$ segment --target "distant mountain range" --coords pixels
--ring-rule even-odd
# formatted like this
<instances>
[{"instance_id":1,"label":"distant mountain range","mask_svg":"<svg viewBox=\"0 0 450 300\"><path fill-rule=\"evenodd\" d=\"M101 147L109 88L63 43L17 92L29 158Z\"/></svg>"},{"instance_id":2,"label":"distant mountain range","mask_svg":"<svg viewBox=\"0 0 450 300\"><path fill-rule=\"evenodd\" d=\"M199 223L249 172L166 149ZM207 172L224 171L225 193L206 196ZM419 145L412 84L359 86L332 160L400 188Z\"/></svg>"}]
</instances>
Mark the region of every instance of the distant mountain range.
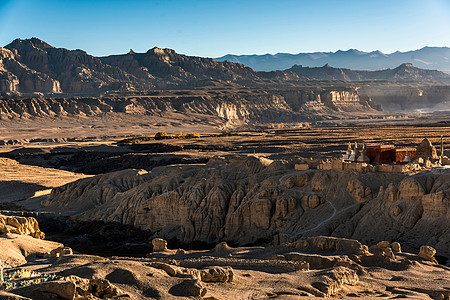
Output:
<instances>
[{"instance_id":1,"label":"distant mountain range","mask_svg":"<svg viewBox=\"0 0 450 300\"><path fill-rule=\"evenodd\" d=\"M377 70L389 68L394 68L404 63L411 63L418 68L439 70L443 71L450 72L450 47L424 47L424 48L412 51L402 52L397 51L391 54L385 54L379 51L365 52L354 49L344 51L340 50L335 52L322 52L291 54L285 53L258 55L233 55L231 54L216 58L216 60L233 62L243 64L257 71L265 71L284 70L290 68L295 65L299 65L311 67L319 67L328 64L337 68L344 68L360 70Z\"/></svg>"},{"instance_id":2,"label":"distant mountain range","mask_svg":"<svg viewBox=\"0 0 450 300\"><path fill-rule=\"evenodd\" d=\"M334 68L327 64L322 67L306 67L295 65L289 69L285 70L285 72L292 72L302 78L321 80L361 81L374 81L378 80L389 81L404 81L408 80L413 81L433 81L446 82L450 83L450 75L440 71L434 70L429 70L417 68L409 63L405 63L393 69L376 70L372 71L353 70L344 68Z\"/></svg>"},{"instance_id":3,"label":"distant mountain range","mask_svg":"<svg viewBox=\"0 0 450 300\"><path fill-rule=\"evenodd\" d=\"M205 87L238 88L243 86L265 88L271 86L276 88L289 87L296 87L306 84L317 88L317 83L310 80L339 81L345 82L350 81L426 81L450 84L450 75L438 71L419 69L408 63L395 68L378 71L359 71L343 68L334 68L329 65L321 67L306 67L295 65L284 71L258 72L242 64L225 61L221 62L213 59L181 55L170 49L153 48L144 53L136 53L132 50L126 54L97 57L88 54L82 50L70 50L62 48L56 48L37 38L17 39L0 50L0 93L49 93L90 94L117 90L140 91L159 89L175 89Z\"/></svg>"}]
</instances>

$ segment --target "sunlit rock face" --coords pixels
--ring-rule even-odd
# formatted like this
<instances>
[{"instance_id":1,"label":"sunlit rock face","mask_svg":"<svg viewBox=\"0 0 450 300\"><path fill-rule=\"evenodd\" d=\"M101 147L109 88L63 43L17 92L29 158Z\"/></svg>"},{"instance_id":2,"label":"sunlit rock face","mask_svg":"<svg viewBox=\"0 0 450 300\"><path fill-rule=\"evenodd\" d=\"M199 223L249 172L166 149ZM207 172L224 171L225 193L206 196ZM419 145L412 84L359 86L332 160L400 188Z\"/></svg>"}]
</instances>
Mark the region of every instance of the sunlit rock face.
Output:
<instances>
[{"instance_id":1,"label":"sunlit rock face","mask_svg":"<svg viewBox=\"0 0 450 300\"><path fill-rule=\"evenodd\" d=\"M225 94L174 95L128 97L70 97L58 98L54 97L14 99L5 99L0 102L0 118L7 119L19 118L24 119L36 117L80 117L101 115L107 113L114 113L140 115L154 115L158 116L162 113L178 113L182 114L191 113L212 117L223 123L225 127L229 127L256 122L296 122L318 120L340 117L353 117L359 114L384 115L377 107L361 99L354 91L332 91L322 92L307 90L300 90L292 92L245 92L231 91Z\"/></svg>"},{"instance_id":2,"label":"sunlit rock face","mask_svg":"<svg viewBox=\"0 0 450 300\"><path fill-rule=\"evenodd\" d=\"M399 241L405 249L417 249L422 245L431 245L442 255L449 255L448 221L449 217L450 173L428 174L410 176L392 173L371 173L359 174L349 171L327 171L313 170L294 172L291 165L278 162L270 162L251 156L243 158L213 160L204 165L173 166L156 168L149 172L125 171L101 175L75 182L56 189L44 204L49 208L79 212L78 218L88 220L92 219L129 224L156 232L162 237L175 238L183 242L202 241L212 243L224 240L243 245L258 242L321 235L328 235L356 239L369 245L382 241Z\"/></svg>"},{"instance_id":3,"label":"sunlit rock face","mask_svg":"<svg viewBox=\"0 0 450 300\"><path fill-rule=\"evenodd\" d=\"M32 217L24 217L12 216L0 215L0 233L5 234L9 233L23 235L28 235L38 239L44 239L45 235L39 228L38 223L36 219Z\"/></svg>"}]
</instances>

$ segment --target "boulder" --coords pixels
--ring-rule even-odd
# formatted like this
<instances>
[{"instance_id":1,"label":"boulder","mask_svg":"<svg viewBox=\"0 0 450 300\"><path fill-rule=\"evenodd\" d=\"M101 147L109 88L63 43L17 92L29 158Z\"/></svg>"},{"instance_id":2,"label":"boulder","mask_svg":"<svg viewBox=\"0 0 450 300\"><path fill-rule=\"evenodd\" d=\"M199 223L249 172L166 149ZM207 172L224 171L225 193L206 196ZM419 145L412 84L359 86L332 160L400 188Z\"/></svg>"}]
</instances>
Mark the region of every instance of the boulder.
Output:
<instances>
[{"instance_id":1,"label":"boulder","mask_svg":"<svg viewBox=\"0 0 450 300\"><path fill-rule=\"evenodd\" d=\"M42 284L34 290L38 295L42 293L49 293L54 294L58 296L63 299L72 300L75 298L76 292L76 285L75 283L70 281L56 280L57 281L52 281L46 282Z\"/></svg>"},{"instance_id":2,"label":"boulder","mask_svg":"<svg viewBox=\"0 0 450 300\"><path fill-rule=\"evenodd\" d=\"M202 297L206 294L207 290L203 285L200 280L196 279L187 279L169 289L169 293L175 296L188 297Z\"/></svg>"},{"instance_id":3,"label":"boulder","mask_svg":"<svg viewBox=\"0 0 450 300\"><path fill-rule=\"evenodd\" d=\"M376 247L380 249L388 248L390 247L390 243L386 241L379 241L381 242L377 243Z\"/></svg>"},{"instance_id":4,"label":"boulder","mask_svg":"<svg viewBox=\"0 0 450 300\"><path fill-rule=\"evenodd\" d=\"M392 242L394 243L391 243L391 248L394 253L401 253L402 251L401 252L401 247L400 243L396 242Z\"/></svg>"},{"instance_id":5,"label":"boulder","mask_svg":"<svg viewBox=\"0 0 450 300\"><path fill-rule=\"evenodd\" d=\"M29 235L35 238L40 239L44 239L45 235L39 228L38 223L36 219L32 217L26 217L12 216L0 215L0 233L3 234L10 233L22 235Z\"/></svg>"},{"instance_id":6,"label":"boulder","mask_svg":"<svg viewBox=\"0 0 450 300\"><path fill-rule=\"evenodd\" d=\"M220 242L222 243L217 244L214 249L214 253L217 255L224 256L229 255L232 249L232 248L228 246L229 245L225 242Z\"/></svg>"},{"instance_id":7,"label":"boulder","mask_svg":"<svg viewBox=\"0 0 450 300\"><path fill-rule=\"evenodd\" d=\"M180 248L180 249L177 250L176 255L181 255L179 256L184 255L186 254L186 250Z\"/></svg>"},{"instance_id":8,"label":"boulder","mask_svg":"<svg viewBox=\"0 0 450 300\"><path fill-rule=\"evenodd\" d=\"M371 253L376 257L379 262L387 263L395 260L396 258L391 248L390 247L390 243L386 242L387 241L383 241L381 242L380 242L376 245L372 246L369 248L370 252Z\"/></svg>"},{"instance_id":9,"label":"boulder","mask_svg":"<svg viewBox=\"0 0 450 300\"><path fill-rule=\"evenodd\" d=\"M191 278L196 279L201 277L200 274L199 270L198 270L194 268L186 268L159 262L154 262L149 264L149 266L155 268L164 270L168 275L174 277L187 278Z\"/></svg>"},{"instance_id":10,"label":"boulder","mask_svg":"<svg viewBox=\"0 0 450 300\"><path fill-rule=\"evenodd\" d=\"M342 266L337 266L339 267L329 269L322 271L317 274L317 280L311 285L323 293L319 296L328 297L336 294L346 285L354 285L359 282L359 278L356 271Z\"/></svg>"},{"instance_id":11,"label":"boulder","mask_svg":"<svg viewBox=\"0 0 450 300\"><path fill-rule=\"evenodd\" d=\"M432 261L433 262L437 262L435 258L436 251L433 247L424 245L420 247L420 250L418 256L426 260Z\"/></svg>"},{"instance_id":12,"label":"boulder","mask_svg":"<svg viewBox=\"0 0 450 300\"><path fill-rule=\"evenodd\" d=\"M396 259L396 258L391 248L385 248L384 251L384 257L391 261L397 260Z\"/></svg>"},{"instance_id":13,"label":"boulder","mask_svg":"<svg viewBox=\"0 0 450 300\"><path fill-rule=\"evenodd\" d=\"M89 281L89 285L88 292L92 294L94 296L103 299L107 298L111 298L120 294L117 288L111 284L108 280L104 279L90 279Z\"/></svg>"},{"instance_id":14,"label":"boulder","mask_svg":"<svg viewBox=\"0 0 450 300\"><path fill-rule=\"evenodd\" d=\"M93 278L89 280L72 275L64 278L64 280L60 280L50 281L38 284L38 287L32 291L33 299L54 299L52 298L47 298L49 293L56 295L60 298L73 300L74 299L93 299L93 297L104 299L110 299L118 296L122 299L129 298L128 294L122 294L118 288L111 284L108 280Z\"/></svg>"},{"instance_id":15,"label":"boulder","mask_svg":"<svg viewBox=\"0 0 450 300\"><path fill-rule=\"evenodd\" d=\"M73 253L72 249L69 247L59 247L55 249L53 249L50 253L50 257L59 257L68 255L72 255Z\"/></svg>"},{"instance_id":16,"label":"boulder","mask_svg":"<svg viewBox=\"0 0 450 300\"><path fill-rule=\"evenodd\" d=\"M364 247L359 241L350 239L322 236L318 236L316 237L312 237L299 239L290 243L289 244L295 248L304 250L313 251L328 251L344 253L353 254L362 254L367 252L367 247Z\"/></svg>"},{"instance_id":17,"label":"boulder","mask_svg":"<svg viewBox=\"0 0 450 300\"><path fill-rule=\"evenodd\" d=\"M295 252L292 252L284 254L285 259L289 261L304 262L304 266L309 268L310 267L313 269L318 269L329 268L335 265L335 264L340 258L336 256L332 257L330 256L326 256L315 254L304 254Z\"/></svg>"},{"instance_id":18,"label":"boulder","mask_svg":"<svg viewBox=\"0 0 450 300\"><path fill-rule=\"evenodd\" d=\"M229 267L224 267L212 266L214 267L210 267L200 270L201 281L205 282L232 282L234 274L232 268L228 266Z\"/></svg>"},{"instance_id":19,"label":"boulder","mask_svg":"<svg viewBox=\"0 0 450 300\"><path fill-rule=\"evenodd\" d=\"M162 251L167 250L167 241L163 239L159 238L155 238L152 240L153 252L158 252Z\"/></svg>"}]
</instances>

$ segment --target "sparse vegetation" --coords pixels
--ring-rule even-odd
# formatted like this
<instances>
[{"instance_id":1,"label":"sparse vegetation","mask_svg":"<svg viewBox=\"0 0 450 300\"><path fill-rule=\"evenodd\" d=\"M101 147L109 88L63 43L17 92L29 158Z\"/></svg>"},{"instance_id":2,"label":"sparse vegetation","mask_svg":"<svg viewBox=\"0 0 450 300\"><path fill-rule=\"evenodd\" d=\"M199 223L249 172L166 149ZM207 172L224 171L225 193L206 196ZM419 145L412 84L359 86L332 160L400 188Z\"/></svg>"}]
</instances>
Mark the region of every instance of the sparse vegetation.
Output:
<instances>
[{"instance_id":1,"label":"sparse vegetation","mask_svg":"<svg viewBox=\"0 0 450 300\"><path fill-rule=\"evenodd\" d=\"M170 135L165 132L158 132L153 136L146 136L132 137L121 140L116 143L119 145L130 145L139 144L143 142L151 141L155 140L172 139L183 139L200 138L201 136L200 134L196 133L180 134L174 135ZM210 135L213 136L224 136L222 135Z\"/></svg>"},{"instance_id":2,"label":"sparse vegetation","mask_svg":"<svg viewBox=\"0 0 450 300\"><path fill-rule=\"evenodd\" d=\"M116 144L121 145L129 145L138 144L142 142L153 140L155 140L155 138L150 136L143 136L139 137L132 137L121 140Z\"/></svg>"},{"instance_id":3,"label":"sparse vegetation","mask_svg":"<svg viewBox=\"0 0 450 300\"><path fill-rule=\"evenodd\" d=\"M155 135L155 140L159 140L171 138L166 132L157 132Z\"/></svg>"}]
</instances>

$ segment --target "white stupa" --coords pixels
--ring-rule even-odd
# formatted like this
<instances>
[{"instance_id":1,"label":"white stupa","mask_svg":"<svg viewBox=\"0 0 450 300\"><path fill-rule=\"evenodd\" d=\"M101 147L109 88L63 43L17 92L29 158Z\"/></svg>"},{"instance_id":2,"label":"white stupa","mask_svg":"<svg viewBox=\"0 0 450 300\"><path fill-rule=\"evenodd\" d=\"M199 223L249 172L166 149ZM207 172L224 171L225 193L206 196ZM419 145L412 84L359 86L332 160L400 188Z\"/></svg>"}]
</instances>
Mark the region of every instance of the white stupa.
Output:
<instances>
[{"instance_id":1,"label":"white stupa","mask_svg":"<svg viewBox=\"0 0 450 300\"><path fill-rule=\"evenodd\" d=\"M409 155L407 151L405 157L402 162L404 163L408 163L411 162L410 156Z\"/></svg>"},{"instance_id":2,"label":"white stupa","mask_svg":"<svg viewBox=\"0 0 450 300\"><path fill-rule=\"evenodd\" d=\"M370 158L366 155L365 145L363 143L361 154L357 159L357 162L360 163L368 163L370 162Z\"/></svg>"},{"instance_id":3,"label":"white stupa","mask_svg":"<svg viewBox=\"0 0 450 300\"><path fill-rule=\"evenodd\" d=\"M350 157L352 153L351 146L351 145L349 141L348 148L344 154L342 158L344 162L348 162L350 161Z\"/></svg>"},{"instance_id":4,"label":"white stupa","mask_svg":"<svg viewBox=\"0 0 450 300\"><path fill-rule=\"evenodd\" d=\"M353 150L351 150L351 152L349 156L348 161L353 162L357 161L356 160L356 158L355 151Z\"/></svg>"}]
</instances>

